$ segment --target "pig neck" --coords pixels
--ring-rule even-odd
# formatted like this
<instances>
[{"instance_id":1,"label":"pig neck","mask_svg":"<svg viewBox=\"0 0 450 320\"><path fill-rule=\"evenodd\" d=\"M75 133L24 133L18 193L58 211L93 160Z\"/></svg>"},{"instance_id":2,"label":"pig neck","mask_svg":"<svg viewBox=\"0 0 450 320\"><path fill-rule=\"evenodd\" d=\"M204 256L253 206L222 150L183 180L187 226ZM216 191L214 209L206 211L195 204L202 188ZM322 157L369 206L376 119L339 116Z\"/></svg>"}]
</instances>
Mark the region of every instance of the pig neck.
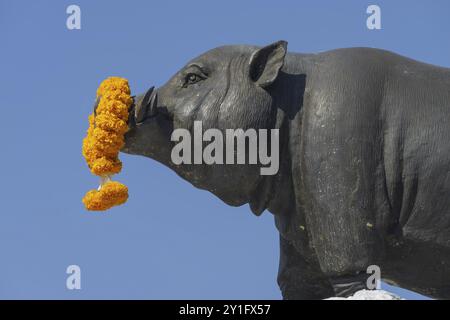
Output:
<instances>
[{"instance_id":1,"label":"pig neck","mask_svg":"<svg viewBox=\"0 0 450 320\"><path fill-rule=\"evenodd\" d=\"M285 63L275 83L268 89L273 99L273 106L276 110L276 119L274 128L279 129L279 169L276 175L268 176L260 176L255 188L251 194L249 203L251 209L254 214L259 215L266 209L275 215L283 216L295 214L296 208L292 175L292 154L290 148L293 139L299 135L300 131L300 120L307 75L312 68L313 64L313 55L299 54L287 54Z\"/></svg>"}]
</instances>

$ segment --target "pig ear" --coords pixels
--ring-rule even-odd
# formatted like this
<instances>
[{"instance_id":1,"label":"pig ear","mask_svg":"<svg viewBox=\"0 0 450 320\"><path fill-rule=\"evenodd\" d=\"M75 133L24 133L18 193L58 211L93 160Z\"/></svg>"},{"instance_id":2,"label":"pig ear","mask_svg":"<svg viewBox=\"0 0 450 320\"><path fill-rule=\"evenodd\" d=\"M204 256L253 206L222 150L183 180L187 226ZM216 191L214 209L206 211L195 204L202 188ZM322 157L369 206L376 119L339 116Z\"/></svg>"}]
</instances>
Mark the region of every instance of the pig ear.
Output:
<instances>
[{"instance_id":1,"label":"pig ear","mask_svg":"<svg viewBox=\"0 0 450 320\"><path fill-rule=\"evenodd\" d=\"M260 86L264 88L268 86L274 82L278 75L278 74L284 63L285 56L287 51L287 41L279 41L262 48L255 51L252 55L250 59L250 78Z\"/></svg>"}]
</instances>

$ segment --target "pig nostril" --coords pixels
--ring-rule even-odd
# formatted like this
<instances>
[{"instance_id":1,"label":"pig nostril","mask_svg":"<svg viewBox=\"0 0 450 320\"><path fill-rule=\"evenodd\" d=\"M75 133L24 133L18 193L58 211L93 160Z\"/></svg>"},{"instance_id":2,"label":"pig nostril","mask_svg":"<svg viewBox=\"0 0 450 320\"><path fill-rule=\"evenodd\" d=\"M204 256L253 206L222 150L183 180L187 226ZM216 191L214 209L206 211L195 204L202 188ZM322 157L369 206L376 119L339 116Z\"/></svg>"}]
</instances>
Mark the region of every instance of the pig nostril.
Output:
<instances>
[{"instance_id":1,"label":"pig nostril","mask_svg":"<svg viewBox=\"0 0 450 320\"><path fill-rule=\"evenodd\" d=\"M140 96L136 99L135 104L135 119L136 123L142 123L145 119L153 117L157 115L159 111L157 105L157 93L153 86L145 94L144 96Z\"/></svg>"},{"instance_id":2,"label":"pig nostril","mask_svg":"<svg viewBox=\"0 0 450 320\"><path fill-rule=\"evenodd\" d=\"M148 110L148 106L151 100L154 91L154 87L151 87L146 93L143 98L139 97L135 103L135 117L136 123L138 123L142 122L145 118L147 114Z\"/></svg>"},{"instance_id":3,"label":"pig nostril","mask_svg":"<svg viewBox=\"0 0 450 320\"><path fill-rule=\"evenodd\" d=\"M153 91L149 102L147 108L147 115L148 117L152 117L156 115L158 111L157 108L157 95L156 91Z\"/></svg>"}]
</instances>

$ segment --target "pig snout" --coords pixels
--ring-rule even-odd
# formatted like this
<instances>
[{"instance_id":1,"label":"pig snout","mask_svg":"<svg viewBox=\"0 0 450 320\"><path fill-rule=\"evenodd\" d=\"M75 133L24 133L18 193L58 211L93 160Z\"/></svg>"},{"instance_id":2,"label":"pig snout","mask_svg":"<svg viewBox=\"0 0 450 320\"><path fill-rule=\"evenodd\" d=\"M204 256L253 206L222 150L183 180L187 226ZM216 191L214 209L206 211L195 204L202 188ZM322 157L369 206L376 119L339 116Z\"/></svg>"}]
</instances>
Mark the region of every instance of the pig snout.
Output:
<instances>
[{"instance_id":1,"label":"pig snout","mask_svg":"<svg viewBox=\"0 0 450 320\"><path fill-rule=\"evenodd\" d=\"M152 117L156 115L158 111L157 110L157 93L155 87L151 87L146 93L135 98L134 109L134 117L136 124L142 123L146 118Z\"/></svg>"}]
</instances>

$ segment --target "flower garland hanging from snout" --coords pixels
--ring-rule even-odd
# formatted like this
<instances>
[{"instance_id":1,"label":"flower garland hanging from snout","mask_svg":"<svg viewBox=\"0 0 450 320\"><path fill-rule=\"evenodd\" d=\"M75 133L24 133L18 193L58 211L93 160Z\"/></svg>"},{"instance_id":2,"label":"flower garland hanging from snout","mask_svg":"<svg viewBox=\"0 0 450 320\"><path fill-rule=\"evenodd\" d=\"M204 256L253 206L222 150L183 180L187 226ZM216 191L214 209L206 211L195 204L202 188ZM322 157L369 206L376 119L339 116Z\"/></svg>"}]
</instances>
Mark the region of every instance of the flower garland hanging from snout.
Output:
<instances>
[{"instance_id":1,"label":"flower garland hanging from snout","mask_svg":"<svg viewBox=\"0 0 450 320\"><path fill-rule=\"evenodd\" d=\"M93 113L89 117L89 127L87 131L87 135L83 141L82 153L92 173L100 177L100 185L97 190L92 190L88 191L82 200L87 210L94 211L102 211L126 202L128 198L128 188L123 184L119 182L111 180L111 176L120 172L122 168L122 164L118 157L119 152L124 144L124 135L128 129L128 122L129 109L134 99L130 95L130 89L127 80L119 77L110 77L103 81L100 85L97 91L97 98L98 104Z\"/></svg>"}]
</instances>

